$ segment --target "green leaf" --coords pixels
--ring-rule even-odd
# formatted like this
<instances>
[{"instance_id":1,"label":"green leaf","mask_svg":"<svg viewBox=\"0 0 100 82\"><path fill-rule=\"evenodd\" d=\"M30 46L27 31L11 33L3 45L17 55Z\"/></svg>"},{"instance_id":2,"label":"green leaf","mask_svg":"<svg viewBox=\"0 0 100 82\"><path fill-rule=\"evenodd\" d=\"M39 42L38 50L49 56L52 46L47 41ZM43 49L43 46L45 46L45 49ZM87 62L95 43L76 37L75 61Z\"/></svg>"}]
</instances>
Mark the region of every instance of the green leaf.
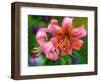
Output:
<instances>
[{"instance_id":1,"label":"green leaf","mask_svg":"<svg viewBox=\"0 0 100 82\"><path fill-rule=\"evenodd\" d=\"M66 64L72 64L72 61L70 55L66 54L65 56L66 60Z\"/></svg>"},{"instance_id":2,"label":"green leaf","mask_svg":"<svg viewBox=\"0 0 100 82\"><path fill-rule=\"evenodd\" d=\"M61 63L62 64L66 64L66 60L64 56L60 56L59 59Z\"/></svg>"},{"instance_id":3,"label":"green leaf","mask_svg":"<svg viewBox=\"0 0 100 82\"><path fill-rule=\"evenodd\" d=\"M80 56L82 64L87 64L88 62L88 54L89 56L88 51L88 42L87 44L88 40L87 42L87 37L83 39L84 43L84 44L79 51L76 52L80 54Z\"/></svg>"},{"instance_id":4,"label":"green leaf","mask_svg":"<svg viewBox=\"0 0 100 82\"><path fill-rule=\"evenodd\" d=\"M65 56L60 56L59 59L61 63L61 64L66 65L72 64L71 57L67 54L63 55Z\"/></svg>"},{"instance_id":5,"label":"green leaf","mask_svg":"<svg viewBox=\"0 0 100 82\"><path fill-rule=\"evenodd\" d=\"M37 37L33 36L29 38L31 39L28 40L28 45L33 45L34 47L38 47L39 45L37 43L36 38Z\"/></svg>"},{"instance_id":6,"label":"green leaf","mask_svg":"<svg viewBox=\"0 0 100 82\"><path fill-rule=\"evenodd\" d=\"M61 65L61 62L59 60L53 61L48 59L46 63L44 64L47 65Z\"/></svg>"},{"instance_id":7,"label":"green leaf","mask_svg":"<svg viewBox=\"0 0 100 82\"><path fill-rule=\"evenodd\" d=\"M87 41L87 37L82 39L84 41L84 45L82 46L80 50L73 50L73 52L71 56L72 57L72 61L75 60L79 62L79 64L87 64L88 60L88 52L87 48L88 50Z\"/></svg>"},{"instance_id":8,"label":"green leaf","mask_svg":"<svg viewBox=\"0 0 100 82\"><path fill-rule=\"evenodd\" d=\"M73 50L73 52L71 56L72 58L72 60L75 60L78 61L81 65L82 61L80 55L81 54L78 54L76 50Z\"/></svg>"}]
</instances>

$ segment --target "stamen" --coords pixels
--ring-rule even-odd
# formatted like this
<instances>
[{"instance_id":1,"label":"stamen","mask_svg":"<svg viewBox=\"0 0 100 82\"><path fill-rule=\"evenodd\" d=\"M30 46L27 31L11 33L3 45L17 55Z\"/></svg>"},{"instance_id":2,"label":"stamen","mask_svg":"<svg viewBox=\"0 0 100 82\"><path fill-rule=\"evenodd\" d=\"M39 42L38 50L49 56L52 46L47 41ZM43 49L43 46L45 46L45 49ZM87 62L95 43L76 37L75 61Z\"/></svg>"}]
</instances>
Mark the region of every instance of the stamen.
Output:
<instances>
[{"instance_id":1,"label":"stamen","mask_svg":"<svg viewBox=\"0 0 100 82\"><path fill-rule=\"evenodd\" d=\"M36 54L38 57L41 53L41 51Z\"/></svg>"},{"instance_id":2,"label":"stamen","mask_svg":"<svg viewBox=\"0 0 100 82\"><path fill-rule=\"evenodd\" d=\"M32 51L32 53L37 53L41 51L40 47L36 48L35 46Z\"/></svg>"}]
</instances>

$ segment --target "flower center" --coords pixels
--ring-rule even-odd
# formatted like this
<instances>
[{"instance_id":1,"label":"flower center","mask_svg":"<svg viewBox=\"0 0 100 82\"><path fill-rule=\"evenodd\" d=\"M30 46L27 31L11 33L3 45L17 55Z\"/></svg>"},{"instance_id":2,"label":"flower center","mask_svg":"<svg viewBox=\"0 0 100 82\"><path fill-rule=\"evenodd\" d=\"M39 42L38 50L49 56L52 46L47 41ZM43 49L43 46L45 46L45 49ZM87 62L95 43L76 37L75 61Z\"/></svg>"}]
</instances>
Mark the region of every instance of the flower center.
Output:
<instances>
[{"instance_id":1,"label":"flower center","mask_svg":"<svg viewBox=\"0 0 100 82\"><path fill-rule=\"evenodd\" d=\"M71 34L70 33L66 33L63 35L59 37L61 38L57 38L60 40L58 40L59 48L61 48L65 53L66 51L67 50L72 47L71 46L70 43L71 45Z\"/></svg>"},{"instance_id":2,"label":"flower center","mask_svg":"<svg viewBox=\"0 0 100 82\"><path fill-rule=\"evenodd\" d=\"M66 41L70 41L71 35L67 33L65 35L65 39Z\"/></svg>"}]
</instances>

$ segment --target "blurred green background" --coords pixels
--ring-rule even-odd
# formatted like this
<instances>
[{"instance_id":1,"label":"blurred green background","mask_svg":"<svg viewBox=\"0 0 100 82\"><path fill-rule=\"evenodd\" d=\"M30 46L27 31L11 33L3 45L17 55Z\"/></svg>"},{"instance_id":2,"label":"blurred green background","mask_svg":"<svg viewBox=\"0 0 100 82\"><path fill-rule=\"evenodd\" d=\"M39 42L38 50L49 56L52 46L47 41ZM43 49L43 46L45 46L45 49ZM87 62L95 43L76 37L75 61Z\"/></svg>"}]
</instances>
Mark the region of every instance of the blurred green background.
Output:
<instances>
[{"instance_id":1,"label":"blurred green background","mask_svg":"<svg viewBox=\"0 0 100 82\"><path fill-rule=\"evenodd\" d=\"M83 40L85 43L85 45L81 47L82 48L78 51L74 50L73 51L72 55L67 55L67 54L58 58L57 62L56 60L55 62L48 59L47 59L43 53L37 57L33 57L36 59L32 60L31 57L32 59L32 55L33 53L31 51L33 47L39 47L39 46L36 41L36 33L38 30L38 29L43 27L47 28L49 23L50 23L51 18L52 19L57 19L58 21L58 23L60 26L64 17L60 16L40 16L32 15L28 15L28 65L31 66L41 66L46 65L44 66L48 65L46 66L51 65L64 65L79 64L87 64L88 62L88 50L87 52L88 47L87 44L88 46L87 41L88 43L87 39L88 41L87 37L83 38ZM86 17L74 17L73 24L73 28L76 28L82 25L84 25L86 30L88 31L88 18ZM49 33L47 33L48 37L50 38L52 35Z\"/></svg>"}]
</instances>

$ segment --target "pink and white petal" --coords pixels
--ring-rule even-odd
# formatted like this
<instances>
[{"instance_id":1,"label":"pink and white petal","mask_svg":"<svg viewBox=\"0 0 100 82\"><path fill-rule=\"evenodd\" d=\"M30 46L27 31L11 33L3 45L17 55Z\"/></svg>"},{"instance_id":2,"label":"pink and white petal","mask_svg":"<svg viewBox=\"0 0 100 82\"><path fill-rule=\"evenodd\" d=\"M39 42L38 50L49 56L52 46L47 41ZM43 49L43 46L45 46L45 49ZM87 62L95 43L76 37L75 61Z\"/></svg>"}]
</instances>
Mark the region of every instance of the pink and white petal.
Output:
<instances>
[{"instance_id":1,"label":"pink and white petal","mask_svg":"<svg viewBox=\"0 0 100 82\"><path fill-rule=\"evenodd\" d=\"M82 40L76 40L78 41L73 43L73 48L77 49L75 50L80 50L80 49L84 43Z\"/></svg>"},{"instance_id":2,"label":"pink and white petal","mask_svg":"<svg viewBox=\"0 0 100 82\"><path fill-rule=\"evenodd\" d=\"M48 27L48 32L52 33L53 34L54 34L54 30L55 28L51 25L53 24L49 24Z\"/></svg>"},{"instance_id":3,"label":"pink and white petal","mask_svg":"<svg viewBox=\"0 0 100 82\"><path fill-rule=\"evenodd\" d=\"M62 32L61 28L58 24L58 21L56 19L52 19L49 25L48 26L48 32L49 32L55 35L56 34L61 34Z\"/></svg>"},{"instance_id":4,"label":"pink and white petal","mask_svg":"<svg viewBox=\"0 0 100 82\"><path fill-rule=\"evenodd\" d=\"M53 54L55 53L51 51L47 54L46 53L47 58L53 61L56 61L58 59L58 55L57 54Z\"/></svg>"},{"instance_id":5,"label":"pink and white petal","mask_svg":"<svg viewBox=\"0 0 100 82\"><path fill-rule=\"evenodd\" d=\"M56 24L51 23L51 24L48 25L48 32L52 33L53 35L62 34L62 30L61 27Z\"/></svg>"},{"instance_id":6,"label":"pink and white petal","mask_svg":"<svg viewBox=\"0 0 100 82\"><path fill-rule=\"evenodd\" d=\"M73 27L72 26L73 18L67 17L66 16L63 20L62 25L62 27L69 28Z\"/></svg>"},{"instance_id":7,"label":"pink and white petal","mask_svg":"<svg viewBox=\"0 0 100 82\"><path fill-rule=\"evenodd\" d=\"M73 30L73 32L72 36L75 37L81 38L86 37L87 33L83 25L82 26L77 28Z\"/></svg>"},{"instance_id":8,"label":"pink and white petal","mask_svg":"<svg viewBox=\"0 0 100 82\"><path fill-rule=\"evenodd\" d=\"M57 25L58 23L59 22L55 19L51 19L51 24L53 24Z\"/></svg>"},{"instance_id":9,"label":"pink and white petal","mask_svg":"<svg viewBox=\"0 0 100 82\"><path fill-rule=\"evenodd\" d=\"M58 56L59 52L53 45L51 41L47 42L41 45L40 47L41 49L48 59L53 60L54 60L54 61L58 59Z\"/></svg>"},{"instance_id":10,"label":"pink and white petal","mask_svg":"<svg viewBox=\"0 0 100 82\"><path fill-rule=\"evenodd\" d=\"M41 50L45 53L48 53L50 50L51 49L53 48L53 43L52 45L51 41L47 42L46 42L40 45Z\"/></svg>"},{"instance_id":11,"label":"pink and white petal","mask_svg":"<svg viewBox=\"0 0 100 82\"><path fill-rule=\"evenodd\" d=\"M53 45L53 49L52 47L51 51L55 52L53 53L59 55L59 51L57 47L56 49Z\"/></svg>"},{"instance_id":12,"label":"pink and white petal","mask_svg":"<svg viewBox=\"0 0 100 82\"><path fill-rule=\"evenodd\" d=\"M44 43L44 42L47 37L46 33L47 31L47 29L46 28L43 28L39 29L39 30L36 35L36 39L39 45L42 43Z\"/></svg>"},{"instance_id":13,"label":"pink and white petal","mask_svg":"<svg viewBox=\"0 0 100 82\"><path fill-rule=\"evenodd\" d=\"M52 47L48 53L47 55L46 53L47 58L51 60L56 61L58 59L59 51L59 50L53 47Z\"/></svg>"}]
</instances>

